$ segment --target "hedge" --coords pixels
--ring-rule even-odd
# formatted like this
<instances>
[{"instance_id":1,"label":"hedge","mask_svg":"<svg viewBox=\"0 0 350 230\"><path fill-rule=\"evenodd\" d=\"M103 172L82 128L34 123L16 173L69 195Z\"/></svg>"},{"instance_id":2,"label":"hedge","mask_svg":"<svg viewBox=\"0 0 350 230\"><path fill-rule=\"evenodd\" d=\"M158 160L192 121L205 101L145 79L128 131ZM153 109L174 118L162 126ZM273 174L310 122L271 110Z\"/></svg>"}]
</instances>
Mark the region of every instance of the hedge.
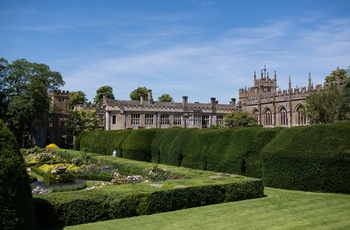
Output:
<instances>
[{"instance_id":1,"label":"hedge","mask_svg":"<svg viewBox=\"0 0 350 230\"><path fill-rule=\"evenodd\" d=\"M263 178L264 183L268 186L281 188L311 191L320 191L350 193L349 182L347 178L350 178L348 170L350 145L349 138L350 122L344 122L333 125L304 126L287 128L274 128L270 129L258 127L223 129L187 129L181 128L128 130L110 133L110 143L114 139L119 141L114 142L118 149L119 156L129 159L146 161L177 166L228 173L234 173L250 177ZM80 147L97 145L96 131L80 136ZM99 135L104 137L108 131L102 131ZM94 150L94 154L102 152Z\"/></svg>"},{"instance_id":2,"label":"hedge","mask_svg":"<svg viewBox=\"0 0 350 230\"><path fill-rule=\"evenodd\" d=\"M121 146L124 141L131 132L130 130L110 130L108 131L82 132L77 138L74 143L74 149L82 151L96 153L102 155L111 155L114 148L118 148L118 155L121 154Z\"/></svg>"},{"instance_id":3,"label":"hedge","mask_svg":"<svg viewBox=\"0 0 350 230\"><path fill-rule=\"evenodd\" d=\"M261 168L261 160L260 153L263 147L272 140L281 129L266 129L259 127L253 127L251 128L215 129L187 129L175 128L162 130L157 133L152 143L152 162L174 165L197 169L231 173L236 173L247 176L261 178L262 173Z\"/></svg>"},{"instance_id":4,"label":"hedge","mask_svg":"<svg viewBox=\"0 0 350 230\"><path fill-rule=\"evenodd\" d=\"M138 130L135 130L130 133L122 144L119 152L121 156L129 159L141 161L145 161L150 162L152 157L151 145L155 135L161 129L142 129Z\"/></svg>"},{"instance_id":5,"label":"hedge","mask_svg":"<svg viewBox=\"0 0 350 230\"><path fill-rule=\"evenodd\" d=\"M272 142L266 145L262 152L263 174L263 181L266 186L288 189L322 192L350 193L350 122L343 123L296 127L281 131Z\"/></svg>"},{"instance_id":6,"label":"hedge","mask_svg":"<svg viewBox=\"0 0 350 230\"><path fill-rule=\"evenodd\" d=\"M27 172L24 160L21 154L13 134L11 132L4 124L2 120L0 120L0 211L0 217L1 229L36 229L36 226L30 186L29 176Z\"/></svg>"},{"instance_id":7,"label":"hedge","mask_svg":"<svg viewBox=\"0 0 350 230\"><path fill-rule=\"evenodd\" d=\"M263 189L262 180L242 177L237 177L225 182L211 183L207 185L196 186L181 188L153 188L153 191L144 188L138 189L133 185L122 185L108 186L103 188L86 191L68 192L53 193L44 195L38 195L34 198L34 202L37 212L38 226L43 229L54 228L60 228L64 226L81 224L117 218L122 218L170 211L206 205L248 199L263 197Z\"/></svg>"}]
</instances>

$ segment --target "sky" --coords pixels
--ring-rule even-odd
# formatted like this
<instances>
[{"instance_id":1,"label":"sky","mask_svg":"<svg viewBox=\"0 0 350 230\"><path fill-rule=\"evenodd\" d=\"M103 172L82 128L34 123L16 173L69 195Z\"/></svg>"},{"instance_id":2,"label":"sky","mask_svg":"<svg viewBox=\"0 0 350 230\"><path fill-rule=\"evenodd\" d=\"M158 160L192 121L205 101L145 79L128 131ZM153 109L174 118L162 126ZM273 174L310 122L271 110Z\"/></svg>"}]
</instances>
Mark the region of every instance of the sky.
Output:
<instances>
[{"instance_id":1,"label":"sky","mask_svg":"<svg viewBox=\"0 0 350 230\"><path fill-rule=\"evenodd\" d=\"M238 98L239 88L253 87L254 70L260 78L260 72L265 66L272 79L275 69L277 73L277 84L281 90L287 89L290 76L293 88L307 85L310 72L314 85L323 83L325 77L338 67L345 69L350 66L350 0L295 0L291 1L269 0L103 0L62 0L58 1L38 0L0 0L0 56L11 62L23 58L30 62L42 63L48 65L52 71L60 72L66 84L60 89L71 91L83 91L92 102L97 89L107 85L112 87L115 98L119 100L129 100L131 92L140 86L152 90L154 101L163 94L169 94L177 102L182 102L182 96L188 96L188 102L210 103L210 98L214 97L222 104L228 104L232 98Z\"/></svg>"}]
</instances>

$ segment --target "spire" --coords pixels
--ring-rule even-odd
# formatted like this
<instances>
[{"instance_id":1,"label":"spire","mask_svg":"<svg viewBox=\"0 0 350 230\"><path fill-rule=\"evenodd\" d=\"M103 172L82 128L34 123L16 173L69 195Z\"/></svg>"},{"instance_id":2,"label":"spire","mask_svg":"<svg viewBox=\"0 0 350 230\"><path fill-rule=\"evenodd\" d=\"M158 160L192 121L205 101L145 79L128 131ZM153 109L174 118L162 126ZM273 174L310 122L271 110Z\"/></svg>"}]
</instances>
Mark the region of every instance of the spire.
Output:
<instances>
[{"instance_id":1,"label":"spire","mask_svg":"<svg viewBox=\"0 0 350 230\"><path fill-rule=\"evenodd\" d=\"M274 80L277 81L277 77L276 70L274 72Z\"/></svg>"},{"instance_id":2,"label":"spire","mask_svg":"<svg viewBox=\"0 0 350 230\"><path fill-rule=\"evenodd\" d=\"M308 82L309 88L310 88L312 83L311 82L311 73L309 71Z\"/></svg>"},{"instance_id":3,"label":"spire","mask_svg":"<svg viewBox=\"0 0 350 230\"><path fill-rule=\"evenodd\" d=\"M267 73L266 65L265 63L264 66L264 77L266 77L266 71Z\"/></svg>"},{"instance_id":4,"label":"spire","mask_svg":"<svg viewBox=\"0 0 350 230\"><path fill-rule=\"evenodd\" d=\"M254 81L256 81L256 71L254 71Z\"/></svg>"},{"instance_id":5,"label":"spire","mask_svg":"<svg viewBox=\"0 0 350 230\"><path fill-rule=\"evenodd\" d=\"M291 89L291 77L289 75L289 89Z\"/></svg>"}]
</instances>

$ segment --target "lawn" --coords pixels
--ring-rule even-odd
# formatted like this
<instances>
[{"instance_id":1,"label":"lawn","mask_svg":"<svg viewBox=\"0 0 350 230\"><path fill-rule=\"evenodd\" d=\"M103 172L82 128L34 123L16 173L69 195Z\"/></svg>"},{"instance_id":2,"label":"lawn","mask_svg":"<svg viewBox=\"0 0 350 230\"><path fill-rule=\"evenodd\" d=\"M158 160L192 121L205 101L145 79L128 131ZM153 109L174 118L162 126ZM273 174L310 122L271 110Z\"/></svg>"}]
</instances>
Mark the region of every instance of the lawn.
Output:
<instances>
[{"instance_id":1,"label":"lawn","mask_svg":"<svg viewBox=\"0 0 350 230\"><path fill-rule=\"evenodd\" d=\"M257 199L220 204L177 211L144 216L113 220L74 226L65 227L64 230L115 229L132 229L136 230L155 229L179 229L184 230L189 229L193 230L212 229L310 229L350 229L350 195L323 193L316 193L286 190L269 188L265 188L266 197Z\"/></svg>"}]
</instances>

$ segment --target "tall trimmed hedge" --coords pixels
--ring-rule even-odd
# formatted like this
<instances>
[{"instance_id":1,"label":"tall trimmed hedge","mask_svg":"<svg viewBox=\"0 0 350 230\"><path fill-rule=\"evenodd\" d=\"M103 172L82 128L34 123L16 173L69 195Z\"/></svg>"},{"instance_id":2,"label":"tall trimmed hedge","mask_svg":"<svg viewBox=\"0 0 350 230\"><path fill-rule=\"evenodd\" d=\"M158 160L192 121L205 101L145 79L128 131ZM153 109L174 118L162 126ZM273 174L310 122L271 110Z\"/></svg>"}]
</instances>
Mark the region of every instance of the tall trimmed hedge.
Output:
<instances>
[{"instance_id":1,"label":"tall trimmed hedge","mask_svg":"<svg viewBox=\"0 0 350 230\"><path fill-rule=\"evenodd\" d=\"M141 129L139 130L135 130L130 133L124 141L121 146L121 148L119 152L121 153L123 157L134 160L150 162L152 157L152 152L151 148L152 142L156 134L161 129Z\"/></svg>"},{"instance_id":2,"label":"tall trimmed hedge","mask_svg":"<svg viewBox=\"0 0 350 230\"><path fill-rule=\"evenodd\" d=\"M74 149L77 150L90 152L102 155L111 155L114 148L118 148L118 155L122 154L121 147L124 141L132 131L128 130L110 130L108 131L85 132L83 132L79 135L75 141L74 145Z\"/></svg>"},{"instance_id":3,"label":"tall trimmed hedge","mask_svg":"<svg viewBox=\"0 0 350 230\"><path fill-rule=\"evenodd\" d=\"M36 229L35 217L33 208L29 177L27 173L25 164L14 137L10 131L0 119L0 229Z\"/></svg>"},{"instance_id":4,"label":"tall trimmed hedge","mask_svg":"<svg viewBox=\"0 0 350 230\"><path fill-rule=\"evenodd\" d=\"M179 128L165 129L158 132L152 144L152 162L174 165L204 170L232 173L237 173L243 175L260 178L262 174L261 169L261 162L260 153L263 147L274 138L280 129L266 129L259 127L250 128L218 129L183 129Z\"/></svg>"},{"instance_id":5,"label":"tall trimmed hedge","mask_svg":"<svg viewBox=\"0 0 350 230\"><path fill-rule=\"evenodd\" d=\"M272 142L266 145L262 152L263 174L263 181L266 186L297 190L343 193L350 193L350 122L343 123L309 126L295 127L281 131Z\"/></svg>"},{"instance_id":6,"label":"tall trimmed hedge","mask_svg":"<svg viewBox=\"0 0 350 230\"><path fill-rule=\"evenodd\" d=\"M104 145L106 150L105 154L110 155L112 150L112 146L118 146L118 155L133 160L150 161L157 163L166 164L204 170L232 173L259 178L263 178L265 185L273 187L311 191L320 191L350 193L349 153L350 149L350 123L345 122L332 125L303 126L299 127L269 129L260 127L221 129L186 129L182 128L158 129L129 130L123 131L101 131L98 137L95 132L84 133L79 140L80 151L85 147L88 151L101 154Z\"/></svg>"}]
</instances>

